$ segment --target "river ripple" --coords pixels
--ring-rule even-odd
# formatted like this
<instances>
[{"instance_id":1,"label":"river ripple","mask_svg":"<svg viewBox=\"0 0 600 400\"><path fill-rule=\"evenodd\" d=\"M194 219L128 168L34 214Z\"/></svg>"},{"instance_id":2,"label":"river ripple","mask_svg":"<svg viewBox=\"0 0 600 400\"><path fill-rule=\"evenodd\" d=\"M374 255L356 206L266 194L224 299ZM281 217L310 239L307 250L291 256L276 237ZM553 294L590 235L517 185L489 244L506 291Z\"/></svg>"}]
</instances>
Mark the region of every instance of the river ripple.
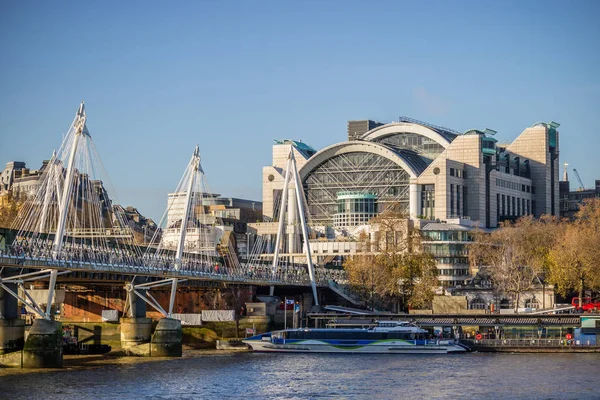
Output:
<instances>
[{"instance_id":1,"label":"river ripple","mask_svg":"<svg viewBox=\"0 0 600 400\"><path fill-rule=\"evenodd\" d=\"M13 399L135 399L140 398L173 399L187 398L192 399L302 399L325 398L372 399L575 399L600 399L600 354L471 354L440 356L436 355L362 355L274 354L240 353L221 355L212 355L155 362L108 365L92 369L59 370L50 372L20 374L0 376L0 398Z\"/></svg>"}]
</instances>

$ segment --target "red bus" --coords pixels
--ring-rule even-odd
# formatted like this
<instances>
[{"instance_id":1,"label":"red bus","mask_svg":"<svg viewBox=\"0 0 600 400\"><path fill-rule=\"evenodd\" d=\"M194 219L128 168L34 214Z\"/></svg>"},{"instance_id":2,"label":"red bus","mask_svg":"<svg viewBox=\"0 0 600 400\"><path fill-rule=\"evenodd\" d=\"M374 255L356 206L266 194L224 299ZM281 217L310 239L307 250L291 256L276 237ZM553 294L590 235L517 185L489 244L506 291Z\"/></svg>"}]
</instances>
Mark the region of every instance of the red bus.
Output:
<instances>
[{"instance_id":1,"label":"red bus","mask_svg":"<svg viewBox=\"0 0 600 400\"><path fill-rule=\"evenodd\" d=\"M590 312L598 310L600 310L600 301L592 301L592 297L584 297L583 300L582 305L580 305L579 298L580 297L573 297L571 305L575 307L575 309L579 311L582 310L585 312Z\"/></svg>"}]
</instances>

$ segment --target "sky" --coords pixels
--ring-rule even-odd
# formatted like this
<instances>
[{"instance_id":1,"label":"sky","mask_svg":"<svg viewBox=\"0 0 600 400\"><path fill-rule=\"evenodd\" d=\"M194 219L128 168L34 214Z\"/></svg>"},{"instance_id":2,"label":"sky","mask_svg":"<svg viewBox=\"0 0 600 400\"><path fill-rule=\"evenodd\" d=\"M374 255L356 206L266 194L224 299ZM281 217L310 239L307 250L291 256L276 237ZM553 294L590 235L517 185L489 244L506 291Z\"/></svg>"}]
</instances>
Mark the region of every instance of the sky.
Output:
<instances>
[{"instance_id":1,"label":"sky","mask_svg":"<svg viewBox=\"0 0 600 400\"><path fill-rule=\"evenodd\" d=\"M587 188L600 178L600 134L597 121L600 106L600 1L355 1L349 0L295 1L17 1L0 1L0 162L23 161L34 170L59 147L81 101L85 99L88 127L120 203L137 207L141 213L158 221L166 207L167 193L174 190L197 143L211 191L227 196L261 200L262 167L271 163L272 139L299 139L317 149L346 139L347 120L371 119L389 123L403 115L461 131L490 128L502 144L512 141L526 128L539 121L560 123L560 162L568 162L572 189L578 187L571 168L577 169Z\"/></svg>"}]
</instances>

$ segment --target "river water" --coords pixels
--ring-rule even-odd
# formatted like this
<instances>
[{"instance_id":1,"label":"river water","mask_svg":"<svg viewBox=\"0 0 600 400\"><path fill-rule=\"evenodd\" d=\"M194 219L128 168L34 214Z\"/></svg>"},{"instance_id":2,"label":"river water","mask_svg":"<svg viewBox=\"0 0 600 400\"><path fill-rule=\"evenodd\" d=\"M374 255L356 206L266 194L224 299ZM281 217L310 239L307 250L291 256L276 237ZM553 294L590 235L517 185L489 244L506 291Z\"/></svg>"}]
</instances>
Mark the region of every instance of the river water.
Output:
<instances>
[{"instance_id":1,"label":"river water","mask_svg":"<svg viewBox=\"0 0 600 400\"><path fill-rule=\"evenodd\" d=\"M229 353L151 362L102 365L92 369L66 369L48 372L20 373L0 375L0 399L134 399L145 398L168 399L302 399L323 398L380 399L600 399L600 354L496 354L476 353L456 355L354 355Z\"/></svg>"}]
</instances>

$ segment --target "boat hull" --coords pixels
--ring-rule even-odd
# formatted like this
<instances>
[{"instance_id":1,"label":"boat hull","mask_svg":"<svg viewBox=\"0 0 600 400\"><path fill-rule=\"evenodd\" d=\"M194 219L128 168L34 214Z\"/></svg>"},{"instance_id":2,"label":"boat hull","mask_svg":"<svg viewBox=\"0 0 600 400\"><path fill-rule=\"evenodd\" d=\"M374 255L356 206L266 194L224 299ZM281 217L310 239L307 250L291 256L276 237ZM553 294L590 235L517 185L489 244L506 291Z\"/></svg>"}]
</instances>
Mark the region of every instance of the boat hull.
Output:
<instances>
[{"instance_id":1,"label":"boat hull","mask_svg":"<svg viewBox=\"0 0 600 400\"><path fill-rule=\"evenodd\" d=\"M454 343L449 341L420 345L401 342L396 342L376 343L361 345L341 345L328 343L324 341L310 340L292 343L273 343L268 341L250 340L242 340L256 352L279 352L302 353L345 353L368 354L437 354L460 353L466 352L467 349Z\"/></svg>"}]
</instances>

